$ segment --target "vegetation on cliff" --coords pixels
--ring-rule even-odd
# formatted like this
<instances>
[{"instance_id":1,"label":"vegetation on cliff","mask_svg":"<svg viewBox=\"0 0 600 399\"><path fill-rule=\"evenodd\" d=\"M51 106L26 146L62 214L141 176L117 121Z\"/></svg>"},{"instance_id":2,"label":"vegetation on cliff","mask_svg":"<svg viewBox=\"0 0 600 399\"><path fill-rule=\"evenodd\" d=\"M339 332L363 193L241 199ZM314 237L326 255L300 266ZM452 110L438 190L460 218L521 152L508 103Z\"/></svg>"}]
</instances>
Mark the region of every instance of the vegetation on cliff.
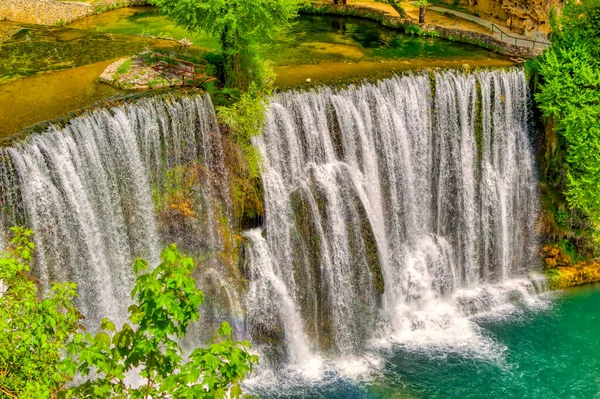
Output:
<instances>
[{"instance_id":1,"label":"vegetation on cliff","mask_svg":"<svg viewBox=\"0 0 600 399\"><path fill-rule=\"evenodd\" d=\"M75 307L76 287L74 283L54 284L48 294L42 292L28 270L34 249L31 231L21 228L13 228L14 237L7 250L0 258L0 362L0 399L29 398L43 399L60 397L67 398L238 398L242 396L241 382L259 359L248 352L251 346L248 342L233 342L231 327L224 321L207 347L196 348L186 360L177 341L184 337L190 324L199 318L199 307L205 300L192 275L195 268L193 260L180 254L175 244L170 246L161 254L162 263L150 272L146 260L136 259L134 269L138 276L131 294L135 302L129 309L130 324L125 324L119 331L109 319L104 319L96 336L84 331L79 322L82 317ZM145 383L139 386L131 386L125 379L135 372ZM64 387L74 376L87 376L87 380L79 386Z\"/></svg>"},{"instance_id":2,"label":"vegetation on cliff","mask_svg":"<svg viewBox=\"0 0 600 399\"><path fill-rule=\"evenodd\" d=\"M541 173L546 209L552 210L545 215L546 232L552 240L564 246L575 247L577 253L575 257L592 258L600 254L600 31L600 0L577 1L566 0L561 18L554 22L553 46L545 52L535 67L540 77L539 91L535 97L539 108L546 120L546 152Z\"/></svg>"},{"instance_id":3,"label":"vegetation on cliff","mask_svg":"<svg viewBox=\"0 0 600 399\"><path fill-rule=\"evenodd\" d=\"M250 2L235 0L220 0L216 1L196 0L182 2L177 0L151 0L150 3L156 5L162 13L191 32L202 31L219 39L222 53L209 55L207 59L216 69L216 74L221 82L217 86L213 85L208 87L217 105L217 111L220 121L228 130L236 146L227 146L229 156L236 164L231 166L235 172L232 177L232 194L235 213L239 225L243 225L245 220L253 219L262 213L262 196L256 187L260 185L259 167L260 157L250 140L262 131L265 111L269 97L273 89L275 75L271 66L265 57L265 51L274 38L290 25L292 20L297 16L299 0L263 0Z\"/></svg>"}]
</instances>

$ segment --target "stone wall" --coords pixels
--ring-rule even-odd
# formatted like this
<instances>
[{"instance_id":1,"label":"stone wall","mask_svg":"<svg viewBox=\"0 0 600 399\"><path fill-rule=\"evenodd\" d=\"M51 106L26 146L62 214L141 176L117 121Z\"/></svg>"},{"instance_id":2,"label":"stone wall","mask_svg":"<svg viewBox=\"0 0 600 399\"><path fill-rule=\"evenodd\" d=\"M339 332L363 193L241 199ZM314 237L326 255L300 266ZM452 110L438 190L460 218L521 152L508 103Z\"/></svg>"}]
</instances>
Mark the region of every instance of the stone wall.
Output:
<instances>
[{"instance_id":1,"label":"stone wall","mask_svg":"<svg viewBox=\"0 0 600 399\"><path fill-rule=\"evenodd\" d=\"M418 25L414 21L390 15L384 11L371 8L351 5L338 5L327 3L313 3L302 8L301 12L309 13L353 16L370 19L378 22L383 26L407 31L410 26L414 26L413 31L421 32L425 36L433 36L453 41L473 44L490 50L503 55L524 58L533 58L541 54L544 51L540 48L525 47L509 44L490 35L477 32L426 24Z\"/></svg>"},{"instance_id":2,"label":"stone wall","mask_svg":"<svg viewBox=\"0 0 600 399\"><path fill-rule=\"evenodd\" d=\"M8 20L17 22L47 25L62 25L90 15L121 7L147 4L145 0L106 0L92 4L80 2L53 0L0 0L0 20Z\"/></svg>"}]
</instances>

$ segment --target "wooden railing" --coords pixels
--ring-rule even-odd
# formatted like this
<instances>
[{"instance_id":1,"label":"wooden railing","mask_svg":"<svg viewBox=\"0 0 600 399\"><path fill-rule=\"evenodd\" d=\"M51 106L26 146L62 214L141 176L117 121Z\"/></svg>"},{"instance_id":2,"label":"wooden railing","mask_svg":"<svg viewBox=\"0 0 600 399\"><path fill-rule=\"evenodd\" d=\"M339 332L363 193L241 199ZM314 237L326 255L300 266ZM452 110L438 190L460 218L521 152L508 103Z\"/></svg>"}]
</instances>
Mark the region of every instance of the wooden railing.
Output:
<instances>
[{"instance_id":1,"label":"wooden railing","mask_svg":"<svg viewBox=\"0 0 600 399\"><path fill-rule=\"evenodd\" d=\"M206 63L201 64L193 63L193 62L177 58L169 54L164 55L160 54L156 59L153 69L159 72L165 72L182 78L182 86L186 86L186 80L191 81L191 85L193 86L217 79L206 74Z\"/></svg>"}]
</instances>

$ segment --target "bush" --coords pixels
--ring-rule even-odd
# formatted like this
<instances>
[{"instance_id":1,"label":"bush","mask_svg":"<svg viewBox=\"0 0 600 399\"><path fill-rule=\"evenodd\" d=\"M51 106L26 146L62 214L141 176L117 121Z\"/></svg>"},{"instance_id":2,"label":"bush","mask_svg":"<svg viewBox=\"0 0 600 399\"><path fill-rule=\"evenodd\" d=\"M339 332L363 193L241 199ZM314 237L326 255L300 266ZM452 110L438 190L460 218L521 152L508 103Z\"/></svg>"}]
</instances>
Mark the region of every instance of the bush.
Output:
<instances>
[{"instance_id":1,"label":"bush","mask_svg":"<svg viewBox=\"0 0 600 399\"><path fill-rule=\"evenodd\" d=\"M36 282L29 274L34 245L31 240L32 232L23 228L13 227L14 237L0 259L0 390L0 399L29 398L39 399L56 398L209 398L239 398L242 394L240 384L258 361L257 356L250 354L251 345L247 341L233 342L231 327L224 321L207 347L196 348L185 361L178 341L185 336L189 324L199 319L199 306L205 298L192 276L195 267L192 259L181 255L174 244L162 252L162 263L151 272L146 261L139 259L135 262L134 270L138 275L132 296L137 302L129 308L130 322L118 330L111 320L104 319L96 336L83 331L79 323L81 316L73 304L77 289L74 283L54 283L48 294L42 294ZM125 383L125 376L137 372L146 382L142 387L132 387ZM76 374L87 379L83 384L64 389Z\"/></svg>"},{"instance_id":2,"label":"bush","mask_svg":"<svg viewBox=\"0 0 600 399\"><path fill-rule=\"evenodd\" d=\"M73 303L76 292L76 285L72 283L53 284L48 293L43 293L39 288L36 281L31 277L29 264L35 247L31 239L33 232L23 228L13 227L12 231L14 236L7 249L0 258L0 293L0 398L52 398L66 382L70 381L68 373L60 370L61 357L67 347L67 342L80 328L78 324L80 317Z\"/></svg>"},{"instance_id":3,"label":"bush","mask_svg":"<svg viewBox=\"0 0 600 399\"><path fill-rule=\"evenodd\" d=\"M590 0L583 2L566 0L560 21L553 20L552 47L547 50L538 62L534 63L541 80L539 92L535 96L538 106L550 126L554 125L558 136L549 146L557 148L554 153L546 156L549 167L545 179L545 191L550 195L554 192L559 192L570 209L568 220L562 204L552 201L559 212L554 218L559 225L569 221L571 229L575 230L574 239L580 252L584 251L587 258L598 255L600 220L600 158L597 153L600 146L600 0Z\"/></svg>"},{"instance_id":4,"label":"bush","mask_svg":"<svg viewBox=\"0 0 600 399\"><path fill-rule=\"evenodd\" d=\"M139 259L135 262L134 270L138 276L131 296L138 302L129 308L129 319L131 324L125 324L119 331L109 319L102 320L99 332L95 336L89 333L76 335L68 347L68 356L63 363L63 370L72 375L78 372L89 380L60 394L65 398L167 398L172 399L189 398L239 398L242 394L240 383L259 359L247 351L252 347L248 341L232 342L232 328L224 321L207 348L196 348L185 362L178 341L185 336L189 324L199 318L198 306L204 302L204 296L192 276L195 267L192 259L181 255L174 243L161 254L162 263L150 272L146 261ZM146 381L141 387L128 386L125 380L127 375L135 372Z\"/></svg>"}]
</instances>

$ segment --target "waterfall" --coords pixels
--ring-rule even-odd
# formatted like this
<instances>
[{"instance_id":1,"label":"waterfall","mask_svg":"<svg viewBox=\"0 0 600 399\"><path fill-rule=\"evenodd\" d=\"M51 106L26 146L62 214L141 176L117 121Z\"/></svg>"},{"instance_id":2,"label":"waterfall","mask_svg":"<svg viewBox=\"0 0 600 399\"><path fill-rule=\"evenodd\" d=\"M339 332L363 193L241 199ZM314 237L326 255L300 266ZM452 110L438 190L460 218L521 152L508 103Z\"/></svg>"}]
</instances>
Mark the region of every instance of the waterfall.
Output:
<instances>
[{"instance_id":1,"label":"waterfall","mask_svg":"<svg viewBox=\"0 0 600 399\"><path fill-rule=\"evenodd\" d=\"M301 318L296 307L295 301L288 291L288 288L280 278L282 265L274 264L266 242L262 236L259 229L246 232L245 235L252 244L249 249L248 258L249 277L251 281L247 297L247 314L249 321L249 328L254 334L269 333L269 329L277 326L279 319L284 326L283 333L287 334L284 338L289 344L289 364L301 370L307 370L315 364L310 352L307 337L301 327Z\"/></svg>"},{"instance_id":2,"label":"waterfall","mask_svg":"<svg viewBox=\"0 0 600 399\"><path fill-rule=\"evenodd\" d=\"M1 223L5 227L17 224L25 224L35 231L36 255L34 271L44 286L48 286L51 281L76 281L79 287L78 307L93 326L105 316L123 322L130 300L129 293L133 285L132 260L141 256L156 264L163 246L174 241L191 254L222 252L223 244L216 225L222 213L229 216L230 204L221 138L210 97L177 98L142 99L131 104L105 109L98 109L71 120L64 127L52 126L42 133L32 135L0 150L0 198L2 205Z\"/></svg>"},{"instance_id":3,"label":"waterfall","mask_svg":"<svg viewBox=\"0 0 600 399\"><path fill-rule=\"evenodd\" d=\"M296 356L298 337L308 336L311 350L343 354L360 353L378 328L402 339L440 339L440 332L462 335L468 316L526 297L538 289L536 283L522 278L540 266L536 258L537 238L535 228L539 199L534 157L528 133L528 89L523 70L475 72L477 73L441 72L394 77L375 84L365 83L345 89L322 88L305 92L288 92L277 95L271 102L263 135L253 141L263 156L262 174L265 208L265 239L252 232L249 245L252 252L249 278L251 287L265 286L260 299L262 313L249 312L250 324L269 320L270 331L279 331L290 358ZM254 339L260 343L262 334L255 334Z\"/></svg>"},{"instance_id":4,"label":"waterfall","mask_svg":"<svg viewBox=\"0 0 600 399\"><path fill-rule=\"evenodd\" d=\"M138 256L157 263L161 248L173 241L202 264L196 278L208 295L201 322L193 326L184 346L190 349L207 340L222 319L232 322L237 336L251 339L270 364L286 364L308 375L327 357L361 357L369 344L383 337L402 342L437 344L477 335L469 316L495 310L517 301L529 302L541 283L527 274L538 269L536 225L539 198L536 167L528 129L528 88L522 69L468 73L452 71L405 75L342 89L325 88L276 94L267 112L264 133L253 141L262 156L261 173L265 214L263 227L245 232L239 265L233 263L235 251L227 156L210 97L199 96L146 98L115 107L96 109L0 148L0 228L24 224L35 231L36 255L33 271L46 287L53 281L76 281L79 287L78 305L92 327L105 317L124 322L133 280L131 262Z\"/></svg>"}]
</instances>

